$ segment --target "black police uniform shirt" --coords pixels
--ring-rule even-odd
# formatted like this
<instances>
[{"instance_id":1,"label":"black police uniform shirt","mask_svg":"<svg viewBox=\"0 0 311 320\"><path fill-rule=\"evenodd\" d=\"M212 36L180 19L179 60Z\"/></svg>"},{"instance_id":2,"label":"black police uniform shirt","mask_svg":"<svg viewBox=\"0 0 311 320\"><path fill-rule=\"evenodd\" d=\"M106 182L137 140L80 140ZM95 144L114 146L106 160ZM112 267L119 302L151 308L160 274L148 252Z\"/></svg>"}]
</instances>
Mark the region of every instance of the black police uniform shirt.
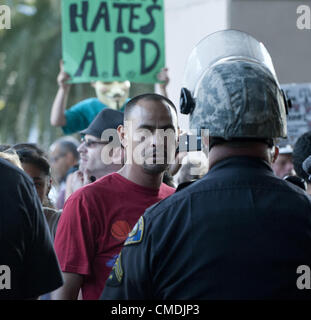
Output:
<instances>
[{"instance_id":1,"label":"black police uniform shirt","mask_svg":"<svg viewBox=\"0 0 311 320\"><path fill-rule=\"evenodd\" d=\"M34 185L30 178L22 171L4 159L0 159L0 299L28 299L35 298L45 293L53 291L63 284L62 276L53 247L48 228Z\"/></svg>"},{"instance_id":2,"label":"black police uniform shirt","mask_svg":"<svg viewBox=\"0 0 311 320\"><path fill-rule=\"evenodd\" d=\"M311 266L311 204L309 196L301 189L276 177L267 162L256 158L242 157L233 157L221 161L214 165L204 178L148 209L130 234L108 279L101 298L107 299L286 299L311 298L311 290L299 290L296 285L298 276L297 269L301 264Z\"/></svg>"}]
</instances>

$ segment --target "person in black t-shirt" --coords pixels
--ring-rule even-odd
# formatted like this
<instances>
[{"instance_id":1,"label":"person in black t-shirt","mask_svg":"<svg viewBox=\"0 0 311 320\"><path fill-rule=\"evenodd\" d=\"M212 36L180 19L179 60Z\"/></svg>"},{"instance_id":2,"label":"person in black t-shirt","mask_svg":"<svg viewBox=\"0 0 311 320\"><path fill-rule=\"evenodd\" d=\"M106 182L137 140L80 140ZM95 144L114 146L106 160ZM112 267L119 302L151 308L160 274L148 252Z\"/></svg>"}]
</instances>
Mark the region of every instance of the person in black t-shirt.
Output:
<instances>
[{"instance_id":1,"label":"person in black t-shirt","mask_svg":"<svg viewBox=\"0 0 311 320\"><path fill-rule=\"evenodd\" d=\"M43 294L54 290L64 284L49 232L46 220L43 215L41 205L33 183L29 177L22 171L4 159L0 159L0 268L0 299L34 299Z\"/></svg>"}]
</instances>

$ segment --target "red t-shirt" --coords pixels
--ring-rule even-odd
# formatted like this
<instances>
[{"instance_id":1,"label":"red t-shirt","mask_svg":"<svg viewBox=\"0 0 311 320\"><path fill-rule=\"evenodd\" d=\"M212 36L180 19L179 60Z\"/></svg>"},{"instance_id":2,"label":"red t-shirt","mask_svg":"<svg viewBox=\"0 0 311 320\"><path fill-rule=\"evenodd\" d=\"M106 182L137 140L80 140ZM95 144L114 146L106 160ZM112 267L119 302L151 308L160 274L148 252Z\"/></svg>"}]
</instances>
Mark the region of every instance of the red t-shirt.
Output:
<instances>
[{"instance_id":1,"label":"red t-shirt","mask_svg":"<svg viewBox=\"0 0 311 320\"><path fill-rule=\"evenodd\" d=\"M58 224L55 240L55 250L59 260L60 266L63 272L76 273L84 276L82 291L83 299L99 299L107 279L124 242L140 217L147 208L174 193L175 189L170 187L163 183L160 188L156 190L138 185L126 179L117 173L112 173L76 191L66 202Z\"/></svg>"}]
</instances>

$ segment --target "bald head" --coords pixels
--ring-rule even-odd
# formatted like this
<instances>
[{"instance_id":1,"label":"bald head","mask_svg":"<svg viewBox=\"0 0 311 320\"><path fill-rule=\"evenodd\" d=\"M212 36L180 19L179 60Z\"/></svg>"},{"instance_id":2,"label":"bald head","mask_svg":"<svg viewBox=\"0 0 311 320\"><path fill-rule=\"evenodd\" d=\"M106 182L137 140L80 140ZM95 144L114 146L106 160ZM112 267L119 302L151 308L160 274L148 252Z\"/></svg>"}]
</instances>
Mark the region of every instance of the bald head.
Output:
<instances>
[{"instance_id":1,"label":"bald head","mask_svg":"<svg viewBox=\"0 0 311 320\"><path fill-rule=\"evenodd\" d=\"M124 126L119 126L118 130L121 141L126 150L127 163L131 162L132 166L143 168L144 172L157 175L165 171L169 163L173 161L176 149L178 137L178 130L177 113L174 104L165 97L155 94L146 94L132 99L127 105L125 109L124 122Z\"/></svg>"},{"instance_id":2,"label":"bald head","mask_svg":"<svg viewBox=\"0 0 311 320\"><path fill-rule=\"evenodd\" d=\"M130 116L132 112L135 108L136 107L140 105L143 106L143 105L148 105L148 101L149 102L162 102L162 104L170 106L175 112L177 116L177 110L173 102L164 96L152 93L148 93L148 94L139 95L131 99L126 105L124 113L124 120L126 120L130 119Z\"/></svg>"}]
</instances>

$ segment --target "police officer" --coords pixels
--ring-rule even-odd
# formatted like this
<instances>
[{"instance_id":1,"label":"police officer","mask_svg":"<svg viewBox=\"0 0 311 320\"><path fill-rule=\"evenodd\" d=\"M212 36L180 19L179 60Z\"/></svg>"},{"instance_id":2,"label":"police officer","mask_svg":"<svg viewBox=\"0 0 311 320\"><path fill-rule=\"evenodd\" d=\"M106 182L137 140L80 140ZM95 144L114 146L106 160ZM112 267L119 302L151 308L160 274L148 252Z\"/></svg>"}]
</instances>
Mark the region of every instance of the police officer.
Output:
<instances>
[{"instance_id":1,"label":"police officer","mask_svg":"<svg viewBox=\"0 0 311 320\"><path fill-rule=\"evenodd\" d=\"M247 34L234 30L227 30L212 34L201 41L190 55L185 73L185 87L182 91L182 111L190 113L190 128L209 129L209 143L203 138L204 148L209 151L209 171L206 176L186 188L148 209L130 234L107 282L102 295L102 299L264 299L311 298L311 290L301 290L300 265L311 265L311 203L306 193L295 186L275 176L270 166L277 156L278 150L273 143L276 137L286 137L286 99L278 83L269 54L263 45Z\"/></svg>"}]
</instances>

